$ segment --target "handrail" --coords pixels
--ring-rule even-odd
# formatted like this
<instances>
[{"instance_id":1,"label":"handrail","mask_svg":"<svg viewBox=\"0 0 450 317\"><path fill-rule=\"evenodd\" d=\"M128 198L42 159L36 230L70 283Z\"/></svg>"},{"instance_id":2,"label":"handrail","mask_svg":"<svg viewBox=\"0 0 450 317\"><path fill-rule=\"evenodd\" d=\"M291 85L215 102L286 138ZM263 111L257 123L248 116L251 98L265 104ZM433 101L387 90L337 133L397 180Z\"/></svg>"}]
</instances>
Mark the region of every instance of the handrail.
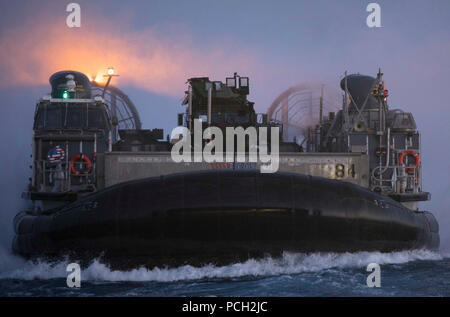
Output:
<instances>
[{"instance_id":1,"label":"handrail","mask_svg":"<svg viewBox=\"0 0 450 317\"><path fill-rule=\"evenodd\" d=\"M419 192L421 187L421 181L417 171L420 171L420 167L409 166L401 165L394 165L390 166L378 166L373 169L371 173L371 189L378 187L383 191L394 192L398 193L409 192ZM389 178L384 178L383 176L387 171L391 171ZM412 173L408 173L406 170L407 168L414 171ZM378 173L378 177L377 178L376 173Z\"/></svg>"},{"instance_id":2,"label":"handrail","mask_svg":"<svg viewBox=\"0 0 450 317\"><path fill-rule=\"evenodd\" d=\"M36 160L34 163L36 167L36 186L38 191L43 192L66 192L71 190L72 186L82 185L84 186L89 184L88 180L91 177L95 177L93 168L90 173L72 174L70 170L70 162L65 160L57 163L49 163L48 160ZM75 163L83 168L87 167L87 163L82 161ZM74 184L72 180L77 178L82 180L81 184Z\"/></svg>"}]
</instances>

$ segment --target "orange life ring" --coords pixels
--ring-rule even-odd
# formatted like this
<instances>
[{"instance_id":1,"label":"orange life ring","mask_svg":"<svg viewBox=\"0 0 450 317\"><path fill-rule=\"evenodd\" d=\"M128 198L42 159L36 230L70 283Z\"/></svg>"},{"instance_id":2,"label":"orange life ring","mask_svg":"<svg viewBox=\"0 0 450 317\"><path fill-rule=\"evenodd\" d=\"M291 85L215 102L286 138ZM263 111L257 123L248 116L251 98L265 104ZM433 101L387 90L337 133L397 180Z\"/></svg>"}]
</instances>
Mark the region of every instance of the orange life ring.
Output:
<instances>
[{"instance_id":1,"label":"orange life ring","mask_svg":"<svg viewBox=\"0 0 450 317\"><path fill-rule=\"evenodd\" d=\"M415 169L416 168L417 168L420 163L420 156L413 150L405 150L404 152L400 154L399 159L399 165L402 165L405 156L414 156L415 160L415 168L409 167L405 168L408 173L413 173Z\"/></svg>"},{"instance_id":2,"label":"orange life ring","mask_svg":"<svg viewBox=\"0 0 450 317\"><path fill-rule=\"evenodd\" d=\"M77 175L84 174L88 174L91 172L92 164L88 156L85 155L81 153L74 156L70 159L70 167L71 173ZM79 170L75 169L74 164L74 163L78 161L81 160L83 161L87 164L85 169L83 170Z\"/></svg>"}]
</instances>

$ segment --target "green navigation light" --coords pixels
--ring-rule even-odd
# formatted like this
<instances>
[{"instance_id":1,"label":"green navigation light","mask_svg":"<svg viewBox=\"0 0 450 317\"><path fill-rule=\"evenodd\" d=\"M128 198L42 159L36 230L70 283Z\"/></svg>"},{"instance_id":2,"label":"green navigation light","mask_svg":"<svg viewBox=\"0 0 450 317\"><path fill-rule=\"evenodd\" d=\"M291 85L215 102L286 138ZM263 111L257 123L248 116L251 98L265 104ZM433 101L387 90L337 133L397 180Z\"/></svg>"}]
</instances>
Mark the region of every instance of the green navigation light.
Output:
<instances>
[{"instance_id":1,"label":"green navigation light","mask_svg":"<svg viewBox=\"0 0 450 317\"><path fill-rule=\"evenodd\" d=\"M64 99L68 99L69 98L69 94L68 91L64 91L62 95L63 100Z\"/></svg>"}]
</instances>

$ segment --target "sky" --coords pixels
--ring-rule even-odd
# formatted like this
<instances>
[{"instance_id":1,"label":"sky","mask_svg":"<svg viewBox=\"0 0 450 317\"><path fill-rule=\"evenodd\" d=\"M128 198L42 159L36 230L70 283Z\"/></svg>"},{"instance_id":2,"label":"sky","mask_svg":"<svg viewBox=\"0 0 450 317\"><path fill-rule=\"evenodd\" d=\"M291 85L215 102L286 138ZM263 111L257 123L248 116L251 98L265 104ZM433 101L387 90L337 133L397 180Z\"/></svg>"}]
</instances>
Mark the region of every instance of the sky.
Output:
<instances>
[{"instance_id":1,"label":"sky","mask_svg":"<svg viewBox=\"0 0 450 317\"><path fill-rule=\"evenodd\" d=\"M278 95L293 85L317 81L325 82L338 90L338 83L345 71L375 76L380 66L390 93L388 103L392 109L399 108L413 113L422 136L423 187L432 193L432 201L422 204L423 208L434 212L440 221L444 239L448 239L450 204L450 108L447 95L450 85L450 0L420 1L377 1L381 8L381 28L369 28L366 24L368 1L356 0L295 0L252 0L130 1L100 0L76 1L81 6L81 28L66 27L66 7L71 1L46 1L0 0L0 146L2 155L0 167L0 244L7 245L12 233L11 218L22 206L19 193L25 188L30 172L28 166L30 162L32 123L36 100L49 92L48 77L54 72L65 69L79 70L94 78L101 78L107 67L113 66L120 76L112 82L127 94L138 108L144 128L164 128L166 135L176 124L176 114L184 110L181 103L188 78L208 76L215 80L223 80L235 72L250 77L250 100L254 101L257 112L264 112Z\"/></svg>"}]
</instances>

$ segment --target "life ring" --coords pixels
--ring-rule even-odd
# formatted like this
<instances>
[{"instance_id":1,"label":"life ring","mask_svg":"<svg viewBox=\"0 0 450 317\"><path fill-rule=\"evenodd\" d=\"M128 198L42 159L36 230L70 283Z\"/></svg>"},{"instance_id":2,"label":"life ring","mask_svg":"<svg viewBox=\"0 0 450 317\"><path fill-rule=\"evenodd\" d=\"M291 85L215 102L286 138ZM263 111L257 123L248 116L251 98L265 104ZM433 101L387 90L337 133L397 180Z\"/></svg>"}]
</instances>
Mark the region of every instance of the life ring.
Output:
<instances>
[{"instance_id":1,"label":"life ring","mask_svg":"<svg viewBox=\"0 0 450 317\"><path fill-rule=\"evenodd\" d=\"M88 156L85 155L81 153L74 156L70 159L70 167L71 173L77 175L84 174L88 174L91 172L92 164ZM82 170L79 170L75 169L74 164L74 163L78 161L81 160L85 162L86 164L86 168Z\"/></svg>"},{"instance_id":2,"label":"life ring","mask_svg":"<svg viewBox=\"0 0 450 317\"><path fill-rule=\"evenodd\" d=\"M413 150L405 150L404 152L400 154L399 159L399 165L402 165L405 156L414 156L415 159L415 168L414 168L410 167L406 167L406 171L409 173L414 173L414 171L418 166L420 163L420 157L418 153Z\"/></svg>"}]
</instances>

